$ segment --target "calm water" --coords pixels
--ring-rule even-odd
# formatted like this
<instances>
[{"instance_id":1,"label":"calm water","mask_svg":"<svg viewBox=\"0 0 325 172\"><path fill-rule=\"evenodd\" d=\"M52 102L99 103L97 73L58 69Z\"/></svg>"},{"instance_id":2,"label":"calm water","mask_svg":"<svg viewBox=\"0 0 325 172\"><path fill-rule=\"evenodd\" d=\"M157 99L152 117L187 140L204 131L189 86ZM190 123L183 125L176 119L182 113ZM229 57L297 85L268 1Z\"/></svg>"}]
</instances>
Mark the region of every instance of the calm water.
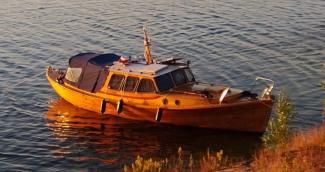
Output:
<instances>
[{"instance_id":1,"label":"calm water","mask_svg":"<svg viewBox=\"0 0 325 172\"><path fill-rule=\"evenodd\" d=\"M68 58L77 53L90 51L107 52L129 55L141 55L143 50L142 25L148 25L152 41L153 54L157 56L172 56L183 57L192 61L192 68L199 80L219 84L227 84L242 88L250 88L256 75L272 78L276 82L275 95L282 87L287 89L296 107L296 117L291 126L296 129L312 127L323 120L321 100L325 97L320 85L320 80L324 78L324 70L321 63L325 62L325 1L318 0L310 1L306 0L244 1L167 1L163 0L147 1L117 1L91 0L86 2L57 0L50 1L22 0L18 1L0 0L0 112L0 170L27 171L78 171L82 170L119 171L124 163L130 163L136 155L159 157L169 157L177 151L178 146L196 155L200 155L209 147L213 150L224 149L227 154L233 157L249 157L260 144L258 136L235 133L227 133L210 130L156 125L103 116L78 109L58 98L45 79L42 73L49 64L58 67L66 66Z\"/></svg>"}]
</instances>

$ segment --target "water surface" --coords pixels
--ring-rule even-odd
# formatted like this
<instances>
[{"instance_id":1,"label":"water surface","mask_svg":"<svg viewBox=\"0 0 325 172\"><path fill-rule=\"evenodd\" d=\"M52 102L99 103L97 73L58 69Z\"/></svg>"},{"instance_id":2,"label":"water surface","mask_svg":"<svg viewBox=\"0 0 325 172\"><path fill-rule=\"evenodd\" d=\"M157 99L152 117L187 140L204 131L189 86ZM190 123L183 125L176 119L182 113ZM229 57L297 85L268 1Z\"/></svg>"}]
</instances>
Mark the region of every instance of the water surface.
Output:
<instances>
[{"instance_id":1,"label":"water surface","mask_svg":"<svg viewBox=\"0 0 325 172\"><path fill-rule=\"evenodd\" d=\"M320 80L324 77L322 64L325 59L325 2L319 0L311 1L303 0L293 1L287 0L265 1L165 1L161 0L151 1L118 1L92 0L85 2L74 0L67 2L62 0L44 1L24 0L18 1L0 0L0 85L1 90L0 118L0 168L19 171L105 170L120 170L123 164L131 162L136 155L159 157L167 157L175 153L180 146L196 155L202 154L208 146L213 150L223 149L232 157L248 157L260 143L258 137L247 134L227 133L210 130L157 125L108 117L78 109L58 98L47 82L43 74L46 66L65 67L70 56L86 51L107 52L128 55L141 55L143 50L142 25L148 25L151 37L153 54L160 57L165 56L183 57L192 61L193 72L200 81L230 85L241 88L250 88L256 75L271 78L276 82L275 95L282 87L287 89L295 105L296 118L290 126L297 129L310 127L320 123L323 119L321 99L325 97L320 85Z\"/></svg>"}]
</instances>

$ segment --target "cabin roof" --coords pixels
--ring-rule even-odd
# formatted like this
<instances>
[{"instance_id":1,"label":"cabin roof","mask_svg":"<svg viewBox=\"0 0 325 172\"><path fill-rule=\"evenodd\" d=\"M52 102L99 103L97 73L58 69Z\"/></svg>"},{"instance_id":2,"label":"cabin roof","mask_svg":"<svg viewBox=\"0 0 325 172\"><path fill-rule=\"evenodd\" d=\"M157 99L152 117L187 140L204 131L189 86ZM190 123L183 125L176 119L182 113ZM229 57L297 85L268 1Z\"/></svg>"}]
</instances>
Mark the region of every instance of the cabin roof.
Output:
<instances>
[{"instance_id":1,"label":"cabin roof","mask_svg":"<svg viewBox=\"0 0 325 172\"><path fill-rule=\"evenodd\" d=\"M138 75L153 77L161 75L175 70L180 68L184 68L184 66L167 65L163 64L158 64L152 63L154 64L136 63L123 64L118 62L113 64L110 68L111 71L119 71L125 73L130 73Z\"/></svg>"},{"instance_id":2,"label":"cabin roof","mask_svg":"<svg viewBox=\"0 0 325 172\"><path fill-rule=\"evenodd\" d=\"M186 67L182 65L170 65L158 63L146 64L146 62L142 60L138 60L134 61L131 60L126 63L122 63L120 60L121 56L112 53L102 54L93 53L89 52L90 53L84 53L78 54L74 56L69 59L69 67L74 68L82 68L83 70L87 70L87 72L83 72L83 75L88 75L93 72L98 73L99 69L105 68L111 71L118 71L126 74L130 73L131 74L140 75L138 76L155 77L178 69Z\"/></svg>"},{"instance_id":3,"label":"cabin roof","mask_svg":"<svg viewBox=\"0 0 325 172\"><path fill-rule=\"evenodd\" d=\"M121 56L111 53L104 54L100 54L89 52L87 53L81 53L71 57L69 60L69 66L72 67L77 67L84 68L88 62L93 64L97 66L101 66L112 65L114 61L117 61L120 57Z\"/></svg>"}]
</instances>

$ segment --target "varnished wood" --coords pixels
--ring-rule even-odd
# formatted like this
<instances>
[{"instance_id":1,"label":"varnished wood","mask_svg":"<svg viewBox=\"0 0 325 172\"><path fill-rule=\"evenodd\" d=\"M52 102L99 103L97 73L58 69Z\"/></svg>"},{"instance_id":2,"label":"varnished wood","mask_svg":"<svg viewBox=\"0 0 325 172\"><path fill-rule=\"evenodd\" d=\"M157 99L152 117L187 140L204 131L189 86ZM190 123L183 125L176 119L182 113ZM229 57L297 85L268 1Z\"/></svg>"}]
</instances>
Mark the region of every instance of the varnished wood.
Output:
<instances>
[{"instance_id":1,"label":"varnished wood","mask_svg":"<svg viewBox=\"0 0 325 172\"><path fill-rule=\"evenodd\" d=\"M181 125L232 130L250 132L264 132L272 109L273 102L273 98L270 96L261 100L255 99L240 100L241 95L235 91L229 93L222 104L216 99L210 99L199 94L192 94L194 87L184 86L175 91L160 93L149 93L127 92L112 90L107 88L108 78L104 86L99 92L92 93L82 90L65 83L58 83L56 79L58 75L57 71L52 70L45 73L50 84L57 93L64 99L74 105L81 108L99 113L114 115L130 119L156 122L156 116L158 107L162 110L159 122L177 125ZM211 86L205 87L211 90L212 94L218 95L224 87ZM123 100L123 106L121 113L117 113L117 101ZM102 103L105 99L105 108L102 108ZM112 74L107 77L109 78Z\"/></svg>"}]
</instances>

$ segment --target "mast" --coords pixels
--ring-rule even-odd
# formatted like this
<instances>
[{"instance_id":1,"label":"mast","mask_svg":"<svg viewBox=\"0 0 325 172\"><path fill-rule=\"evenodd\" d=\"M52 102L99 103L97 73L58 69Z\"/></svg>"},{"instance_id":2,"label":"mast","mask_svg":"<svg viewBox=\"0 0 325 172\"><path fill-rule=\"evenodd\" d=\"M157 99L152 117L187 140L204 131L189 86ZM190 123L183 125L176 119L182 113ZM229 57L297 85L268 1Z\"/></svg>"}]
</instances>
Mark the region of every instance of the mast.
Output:
<instances>
[{"instance_id":1,"label":"mast","mask_svg":"<svg viewBox=\"0 0 325 172\"><path fill-rule=\"evenodd\" d=\"M147 64L151 64L152 62L152 60L150 48L150 42L146 27L144 25L143 29L144 35L144 56Z\"/></svg>"}]
</instances>

